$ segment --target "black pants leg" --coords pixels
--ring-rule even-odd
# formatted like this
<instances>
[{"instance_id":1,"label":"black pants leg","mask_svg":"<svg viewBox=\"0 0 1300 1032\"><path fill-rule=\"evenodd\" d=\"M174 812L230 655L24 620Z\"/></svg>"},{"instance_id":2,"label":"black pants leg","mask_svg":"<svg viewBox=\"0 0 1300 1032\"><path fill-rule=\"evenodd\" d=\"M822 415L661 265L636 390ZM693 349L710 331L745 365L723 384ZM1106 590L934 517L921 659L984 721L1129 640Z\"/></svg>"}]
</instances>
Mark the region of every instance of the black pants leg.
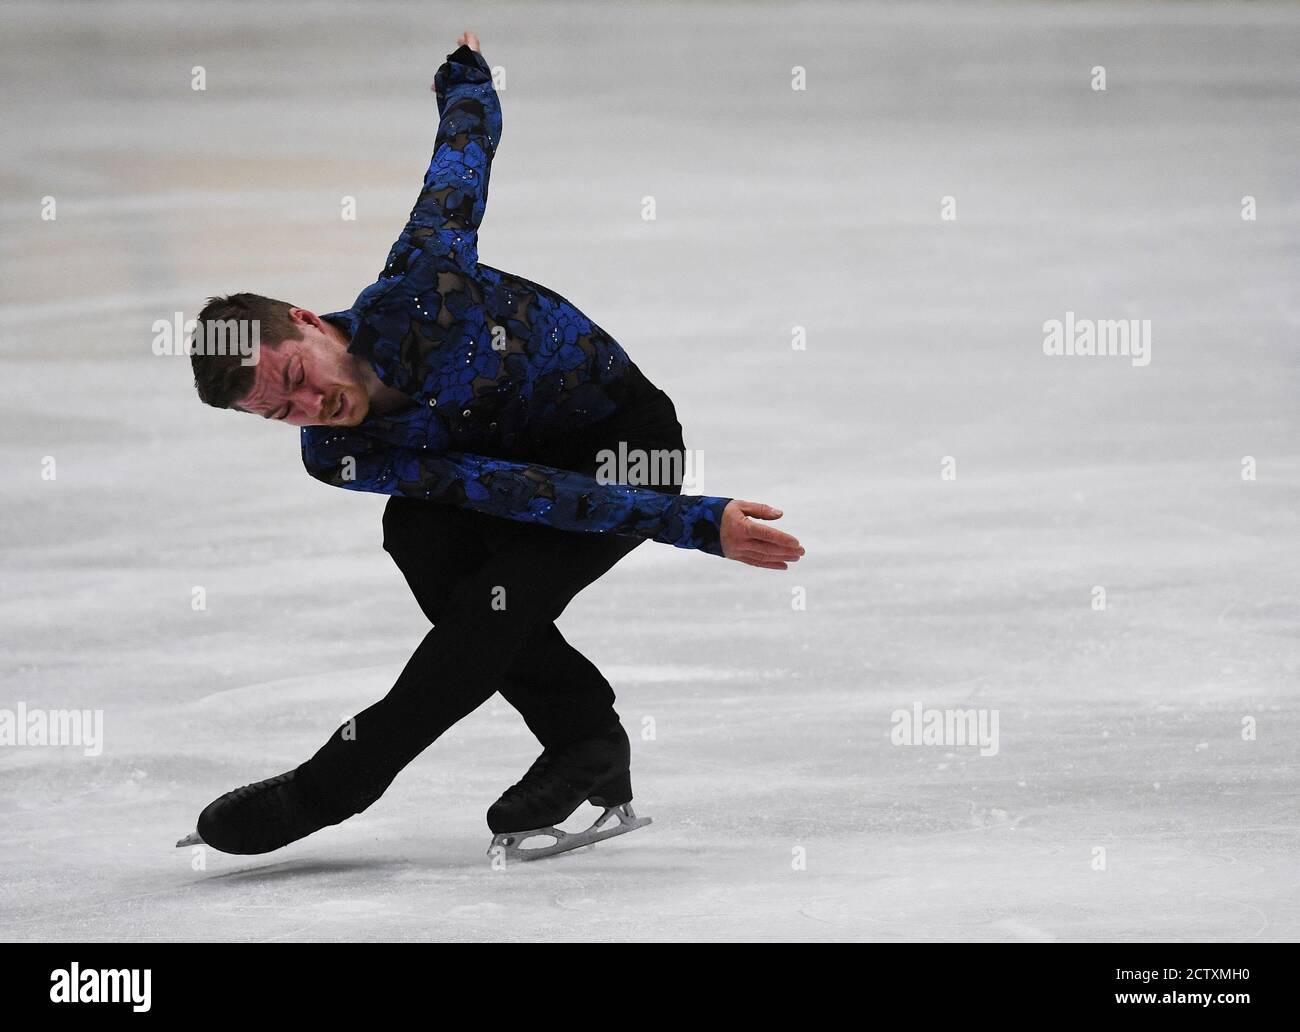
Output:
<instances>
[{"instance_id":1,"label":"black pants leg","mask_svg":"<svg viewBox=\"0 0 1300 1032\"><path fill-rule=\"evenodd\" d=\"M552 749L597 733L616 721L613 689L596 667L566 641L553 621L546 621L528 638L497 689L517 709L543 746ZM417 602L434 626L443 620L455 584L488 560L492 539L508 533L508 527L485 527L491 518L451 507L397 497L390 499L384 514L384 546L401 570ZM508 590L502 600L509 605Z\"/></svg>"},{"instance_id":2,"label":"black pants leg","mask_svg":"<svg viewBox=\"0 0 1300 1032\"><path fill-rule=\"evenodd\" d=\"M342 727L300 768L336 821L365 809L384 792L397 773L445 731L501 689L542 741L570 740L606 725L614 694L598 671L563 639L553 624L573 597L643 541L637 538L609 534L570 532L448 508L415 500L416 510L402 502L386 512L386 528L394 531L387 544L434 624L387 695ZM682 448L681 429L666 395L656 391L620 419L539 459L557 467L594 473L599 450L626 441L628 448ZM680 482L658 488L679 494Z\"/></svg>"},{"instance_id":3,"label":"black pants leg","mask_svg":"<svg viewBox=\"0 0 1300 1032\"><path fill-rule=\"evenodd\" d=\"M497 691L517 659L528 662L527 645L557 618L571 599L641 542L634 538L611 535L568 533L522 523L500 529L485 561L456 581L448 593L440 619L412 655L390 692L337 731L302 768L336 820L365 809L384 792L398 772L452 725L470 713ZM494 608L493 599L505 597L505 608Z\"/></svg>"}]
</instances>

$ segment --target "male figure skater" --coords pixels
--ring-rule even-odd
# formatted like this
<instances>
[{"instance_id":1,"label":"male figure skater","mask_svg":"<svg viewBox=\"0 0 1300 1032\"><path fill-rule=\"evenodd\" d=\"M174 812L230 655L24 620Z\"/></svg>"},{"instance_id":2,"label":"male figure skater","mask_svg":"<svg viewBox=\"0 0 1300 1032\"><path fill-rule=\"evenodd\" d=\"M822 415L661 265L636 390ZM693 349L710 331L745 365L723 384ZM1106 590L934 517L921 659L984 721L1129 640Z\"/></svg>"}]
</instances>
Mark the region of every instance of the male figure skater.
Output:
<instances>
[{"instance_id":1,"label":"male figure skater","mask_svg":"<svg viewBox=\"0 0 1300 1032\"><path fill-rule=\"evenodd\" d=\"M338 729L315 755L294 770L227 793L204 808L192 837L231 854L268 852L364 810L382 794L398 772L447 729L500 690L544 745L540 758L487 812L495 844L517 848L526 836L565 821L585 799L606 809L590 831L549 849L571 848L641 825L631 810L630 751L605 677L564 639L554 622L574 596L647 538L771 569L785 569L805 551L794 537L758 522L781 516L772 506L728 498L681 495L681 461L667 483L639 486L596 478L601 449L685 454L681 427L669 397L649 382L616 341L553 290L478 262L476 237L484 214L491 161L501 136L501 111L476 36L466 31L434 78L440 118L431 164L417 202L380 275L347 310L323 315L250 293L212 299L197 318L196 342L233 320L260 325L260 357L252 366L197 346L191 355L201 400L300 427L303 462L312 476L339 487L390 494L383 521L384 543L433 626L387 696ZM613 814L619 824L597 830Z\"/></svg>"}]
</instances>

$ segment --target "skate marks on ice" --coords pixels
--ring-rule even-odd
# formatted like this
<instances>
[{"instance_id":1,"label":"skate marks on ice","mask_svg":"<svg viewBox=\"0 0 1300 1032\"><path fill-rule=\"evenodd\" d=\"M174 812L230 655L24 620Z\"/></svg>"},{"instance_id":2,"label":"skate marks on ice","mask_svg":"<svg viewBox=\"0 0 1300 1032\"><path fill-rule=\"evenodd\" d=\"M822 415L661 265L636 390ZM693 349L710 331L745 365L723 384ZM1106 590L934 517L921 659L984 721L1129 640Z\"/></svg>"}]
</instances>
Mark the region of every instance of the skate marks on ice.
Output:
<instances>
[{"instance_id":1,"label":"skate marks on ice","mask_svg":"<svg viewBox=\"0 0 1300 1032\"><path fill-rule=\"evenodd\" d=\"M1279 931L1274 915L1254 903L1223 890L1222 862L1189 857L1173 843L1141 843L1123 851L1122 866L1104 878L1080 868L1074 855L1047 836L1013 843L1004 836L960 838L949 835L927 835L916 841L848 836L833 840L804 839L814 863L805 874L779 873L771 861L780 844L748 842L741 848L701 857L669 895L673 903L639 931L646 939L731 936L794 941L895 941L1046 942L1109 939L1116 941L1254 941L1275 939ZM1164 868L1163 884L1153 890L1150 872ZM1142 913L1133 915L1133 901L1140 896L1146 900Z\"/></svg>"},{"instance_id":2,"label":"skate marks on ice","mask_svg":"<svg viewBox=\"0 0 1300 1032\"><path fill-rule=\"evenodd\" d=\"M208 720L254 722L255 727L274 724L282 730L292 720L314 723L322 711L338 710L342 721L347 715L343 711L350 703L361 709L384 692L399 668L382 665L260 682L210 694L194 702L191 708ZM652 824L652 817L638 816L631 804L604 808L587 828L570 831L557 826L494 836L487 855L497 864L526 862L581 850ZM743 677L753 679L763 676L760 672L715 668L641 665L609 669L616 682L669 683L706 683ZM515 711L497 694L482 708L494 718ZM175 842L175 849L207 845L195 830Z\"/></svg>"},{"instance_id":3,"label":"skate marks on ice","mask_svg":"<svg viewBox=\"0 0 1300 1032\"><path fill-rule=\"evenodd\" d=\"M179 883L151 902L130 891L99 902L100 927L126 916L170 933L146 911L186 914L220 934L245 938L242 917L259 938L347 939L357 931L338 898L365 900L387 923L371 925L377 937L429 938L434 933L409 916L409 899L424 896L457 900L455 920L442 915L436 937L452 940L544 937L557 912L582 907L600 883L628 897L625 919L591 917L581 933L593 938L749 938L1026 941L1075 940L1129 934L1137 925L1116 923L1138 897L1147 900L1142 926L1176 939L1205 935L1232 939L1273 938L1292 918L1269 912L1261 884L1287 875L1261 846L1287 833L1281 812L1240 814L1235 835L1187 834L1169 822L1171 804L1184 801L1206 820L1215 797L1182 746L1205 739L1229 714L1212 710L1189 724L1186 714L1149 701L1136 716L1068 706L1043 714L1029 753L1009 748L999 762L1025 767L1008 781L986 763L870 745L868 711L889 712L893 696L813 684L794 696L771 692L771 682L713 668L601 664L620 693L620 708L632 734L643 709L659 715L658 741L633 743L639 798L657 819L651 834L498 873L483 856L482 810L535 749L521 718L498 695L405 771L382 802L363 815L261 859L210 853L205 874L171 871ZM201 740L186 749L221 755L225 773L204 767L204 780L244 777L248 767L304 758L349 709L359 709L386 691L397 668L380 666L254 684L209 695L185 708ZM1093 841L1113 844L1110 874L1094 876L1079 859ZM192 781L182 789L189 820L223 782L195 794ZM807 845L812 867L800 875L788 870L790 843ZM1159 792L1141 792L1139 769L1160 782ZM160 826L154 862L173 842ZM1235 766L1218 772L1230 784L1249 772ZM790 740L817 745L791 756ZM774 741L774 721L790 730Z\"/></svg>"},{"instance_id":4,"label":"skate marks on ice","mask_svg":"<svg viewBox=\"0 0 1300 1032\"><path fill-rule=\"evenodd\" d=\"M262 943L285 941L336 941L350 939L345 930L377 920L392 922L398 915L383 886L408 885L414 877L425 880L414 861L379 857L348 859L302 857L214 872L194 884L203 891L200 898L208 921L231 923L240 930L230 937L243 941ZM245 928L256 929L254 938L248 938Z\"/></svg>"},{"instance_id":5,"label":"skate marks on ice","mask_svg":"<svg viewBox=\"0 0 1300 1032\"><path fill-rule=\"evenodd\" d=\"M385 695L402 669L402 662L343 670L331 669L293 677L253 683L212 693L194 701L189 707L193 716L237 719L274 718L278 720L296 715L309 717L331 704L359 711ZM601 664L602 670L617 690L620 685L715 685L721 682L749 682L781 677L780 671L729 666L650 664ZM498 694L488 701L493 708L510 709Z\"/></svg>"},{"instance_id":6,"label":"skate marks on ice","mask_svg":"<svg viewBox=\"0 0 1300 1032\"><path fill-rule=\"evenodd\" d=\"M282 736L318 725L320 736L385 693L401 667L380 665L340 671L335 670L261 682L215 692L194 701L188 708L193 717L204 724L207 733L220 732L232 722L242 727L275 728ZM494 836L488 856L499 862L525 862L583 849L649 825L653 819L637 815L632 805L604 808L587 828L572 831L557 827ZM744 677L751 680L762 676L761 672L730 669L657 665L610 668L616 682L668 683L700 683ZM516 713L498 694L481 707L489 718ZM175 842L174 849L207 845L195 830ZM270 742L264 737L262 747L250 742L261 753ZM501 730L499 722L493 721L493 730Z\"/></svg>"},{"instance_id":7,"label":"skate marks on ice","mask_svg":"<svg viewBox=\"0 0 1300 1032\"><path fill-rule=\"evenodd\" d=\"M194 701L189 707L195 716L246 720L252 717L281 719L299 714L306 716L323 713L327 706L362 709L387 693L401 668L401 663L368 666L351 669L330 669L293 677L253 683L212 693Z\"/></svg>"},{"instance_id":8,"label":"skate marks on ice","mask_svg":"<svg viewBox=\"0 0 1300 1032\"><path fill-rule=\"evenodd\" d=\"M308 118L332 105L264 89L276 34L229 33L224 6L120 19L104 4L67 17L30 6L7 18L4 45L29 87L8 98L29 139L5 212L14 252L7 338L15 469L55 447L63 483L28 489L29 476L7 478L19 543L33 546L10 607L17 676L57 700L72 685L134 680L110 728L116 758L68 765L51 752L13 754L4 769L6 840L0 859L0 930L6 938L427 939L954 938L1223 940L1296 937L1293 721L1285 635L1294 628L1294 462L1287 336L1272 306L1286 291L1295 206L1267 187L1256 225L1237 220L1233 196L1285 181L1293 146L1295 8L1205 5L988 8L814 4L827 29L807 98L829 101L807 143L820 167L856 171L827 180L816 214L754 222L743 198L781 201L790 173L768 153L772 108L755 88L789 45L780 10L755 8L714 87L735 161L666 172L658 245L624 217L625 165L589 160L573 207L592 232L555 235L555 175L524 168L530 145L502 153L504 187L485 260L573 284L677 404L691 444L708 448L717 491L759 484L805 517L837 561L810 566L803 681L784 685L716 676L631 680L600 657L699 656L715 667L759 665L751 624L779 607L786 582L652 544L638 549L564 617L616 687L632 734L641 712L658 716L659 741L634 746L637 794L656 826L626 841L500 874L485 863L482 809L535 755L528 731L499 697L434 746L365 815L256 861L211 853L206 876L182 867L172 842L216 793L305 759L340 719L385 693L397 669L249 686L176 711L177 681L194 672L168 600L192 552L193 512L218 511L240 539L254 517L282 542L291 523L336 555L335 584L374 584L378 526L359 498L318 502L313 484L279 495L281 473L303 474L276 433L233 427L246 458L225 463L180 371L146 357L148 320L234 280L279 282L303 297L351 299L370 263L357 229L383 254L407 209L410 163L428 160L406 117L407 69L428 53L429 27L407 11L402 61L374 62L393 25L369 33L338 78L361 135L339 164L288 168L278 132L253 125L213 172L165 142L209 139L258 96ZM1036 717L995 761L968 763L877 748L880 720L853 699L885 678L924 699L971 671L992 671L999 707L1030 706ZM1024 331L1067 306L1171 318L1149 378L1041 359ZM300 614L276 639L215 607L198 639L252 683L292 645L337 647L341 610L287 577L309 566L305 555L278 567L277 606ZM552 90L557 125L601 123L592 148L640 154L681 125L707 142L688 83L635 123L604 114L582 90ZM1043 593L1098 569L1133 571L1131 620L1102 637L1042 604ZM714 39L672 40L670 25L638 20L651 45L629 51L618 18L597 26L591 49L633 81L653 81L660 42L716 59ZM31 394L59 358L59 386L85 412L154 387L126 437L97 422L39 419ZM166 60L183 28L227 69L199 113ZM790 256L808 293L767 292L731 319L707 288L761 279L774 252ZM1078 733L1097 694L1177 705L1106 741ZM1240 700L1243 713L1278 704L1247 768L1213 735ZM1272 456L1248 503L1201 489L1246 449ZM288 271L277 258L273 201L314 253L364 256ZM98 171L55 224L36 221L32 198L67 189L71 153ZM132 111L101 89L82 104L61 80L71 69L149 100ZM317 216L340 182L365 188L360 224ZM523 15L516 40L500 39L507 65L539 37L563 50L561 31ZM1089 95L1084 74L1100 49L1122 64L1111 94ZM770 330L813 317L812 346L796 360ZM679 605L662 604L636 564L673 569ZM652 280L676 260L673 304L619 286ZM339 16L289 19L322 46L339 35ZM839 300L872 281L870 329ZM195 221L216 199L231 214L193 246ZM963 221L937 229L935 200L955 188ZM956 441L961 481L925 486ZM381 615L407 615L412 648L420 630L412 601L391 597ZM1180 721L1190 699L1223 708L1194 728ZM865 545L839 515L849 507L872 532ZM1109 847L1108 873L1087 868L1093 843ZM76 339L88 362L57 357L62 339ZM808 848L808 870L789 870L791 845ZM608 602L616 631L583 613ZM862 147L862 118L886 127ZM1017 152L1055 155L1045 162L1006 162ZM688 197L723 199L686 213ZM714 243L681 249L684 232Z\"/></svg>"}]
</instances>

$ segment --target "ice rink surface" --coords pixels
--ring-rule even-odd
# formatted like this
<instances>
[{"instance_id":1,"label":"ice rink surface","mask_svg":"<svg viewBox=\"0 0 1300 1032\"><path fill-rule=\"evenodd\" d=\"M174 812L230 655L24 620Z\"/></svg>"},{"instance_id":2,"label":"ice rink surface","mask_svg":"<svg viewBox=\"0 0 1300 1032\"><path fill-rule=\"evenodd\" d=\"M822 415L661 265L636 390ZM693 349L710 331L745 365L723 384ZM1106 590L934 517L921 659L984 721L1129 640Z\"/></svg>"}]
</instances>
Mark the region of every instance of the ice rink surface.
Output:
<instances>
[{"instance_id":1,"label":"ice rink surface","mask_svg":"<svg viewBox=\"0 0 1300 1032\"><path fill-rule=\"evenodd\" d=\"M1300 730L1300 447L1297 443L1300 7L1265 4L323 5L6 3L0 9L3 103L0 437L4 521L0 708L103 710L103 754L72 747L0 747L0 938L7 940L1294 940L1300 930L1296 751ZM436 128L432 75L467 25L505 76L504 127L479 256L559 290L615 336L675 402L690 446L706 454L704 491L776 503L809 552L790 573L774 573L649 543L576 599L559 625L612 679L632 741L636 804L655 824L631 836L542 863L491 869L484 812L539 748L499 695L425 752L366 814L263 858L172 849L215 795L299 764L347 717L384 693L427 626L379 541L383 499L327 489L302 471L294 431L199 406L185 359L152 354L153 320L193 316L208 294L252 289L324 312L345 307L376 276L418 190ZM1043 323L1070 311L1090 319L1151 319L1152 361L1043 355ZM891 713L916 706L998 712L999 748L891 745Z\"/></svg>"}]
</instances>

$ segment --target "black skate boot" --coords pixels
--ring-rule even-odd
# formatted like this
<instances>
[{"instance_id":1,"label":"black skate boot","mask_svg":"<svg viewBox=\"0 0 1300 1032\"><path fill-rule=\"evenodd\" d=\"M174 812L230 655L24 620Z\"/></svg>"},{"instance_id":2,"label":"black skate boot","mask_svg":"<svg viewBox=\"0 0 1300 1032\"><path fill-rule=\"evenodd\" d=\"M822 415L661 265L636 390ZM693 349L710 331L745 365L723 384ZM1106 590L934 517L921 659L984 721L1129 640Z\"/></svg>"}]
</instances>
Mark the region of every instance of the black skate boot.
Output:
<instances>
[{"instance_id":1,"label":"black skate boot","mask_svg":"<svg viewBox=\"0 0 1300 1032\"><path fill-rule=\"evenodd\" d=\"M560 748L545 750L520 781L507 790L488 811L488 825L494 836L488 855L528 861L550 856L622 834L651 823L651 818L637 818L631 806L630 749L626 733L618 723L601 735ZM585 800L605 810L590 828L581 833L567 833L554 827L568 818ZM523 842L537 835L555 840L551 845L523 849ZM617 826L601 830L612 816L619 818Z\"/></svg>"},{"instance_id":2,"label":"black skate boot","mask_svg":"<svg viewBox=\"0 0 1300 1032\"><path fill-rule=\"evenodd\" d=\"M197 832L178 842L177 846L206 844L220 851L233 854L258 854L272 851L344 819L330 814L308 779L296 769L260 782L243 786L223 795L209 804L198 817Z\"/></svg>"}]
</instances>

